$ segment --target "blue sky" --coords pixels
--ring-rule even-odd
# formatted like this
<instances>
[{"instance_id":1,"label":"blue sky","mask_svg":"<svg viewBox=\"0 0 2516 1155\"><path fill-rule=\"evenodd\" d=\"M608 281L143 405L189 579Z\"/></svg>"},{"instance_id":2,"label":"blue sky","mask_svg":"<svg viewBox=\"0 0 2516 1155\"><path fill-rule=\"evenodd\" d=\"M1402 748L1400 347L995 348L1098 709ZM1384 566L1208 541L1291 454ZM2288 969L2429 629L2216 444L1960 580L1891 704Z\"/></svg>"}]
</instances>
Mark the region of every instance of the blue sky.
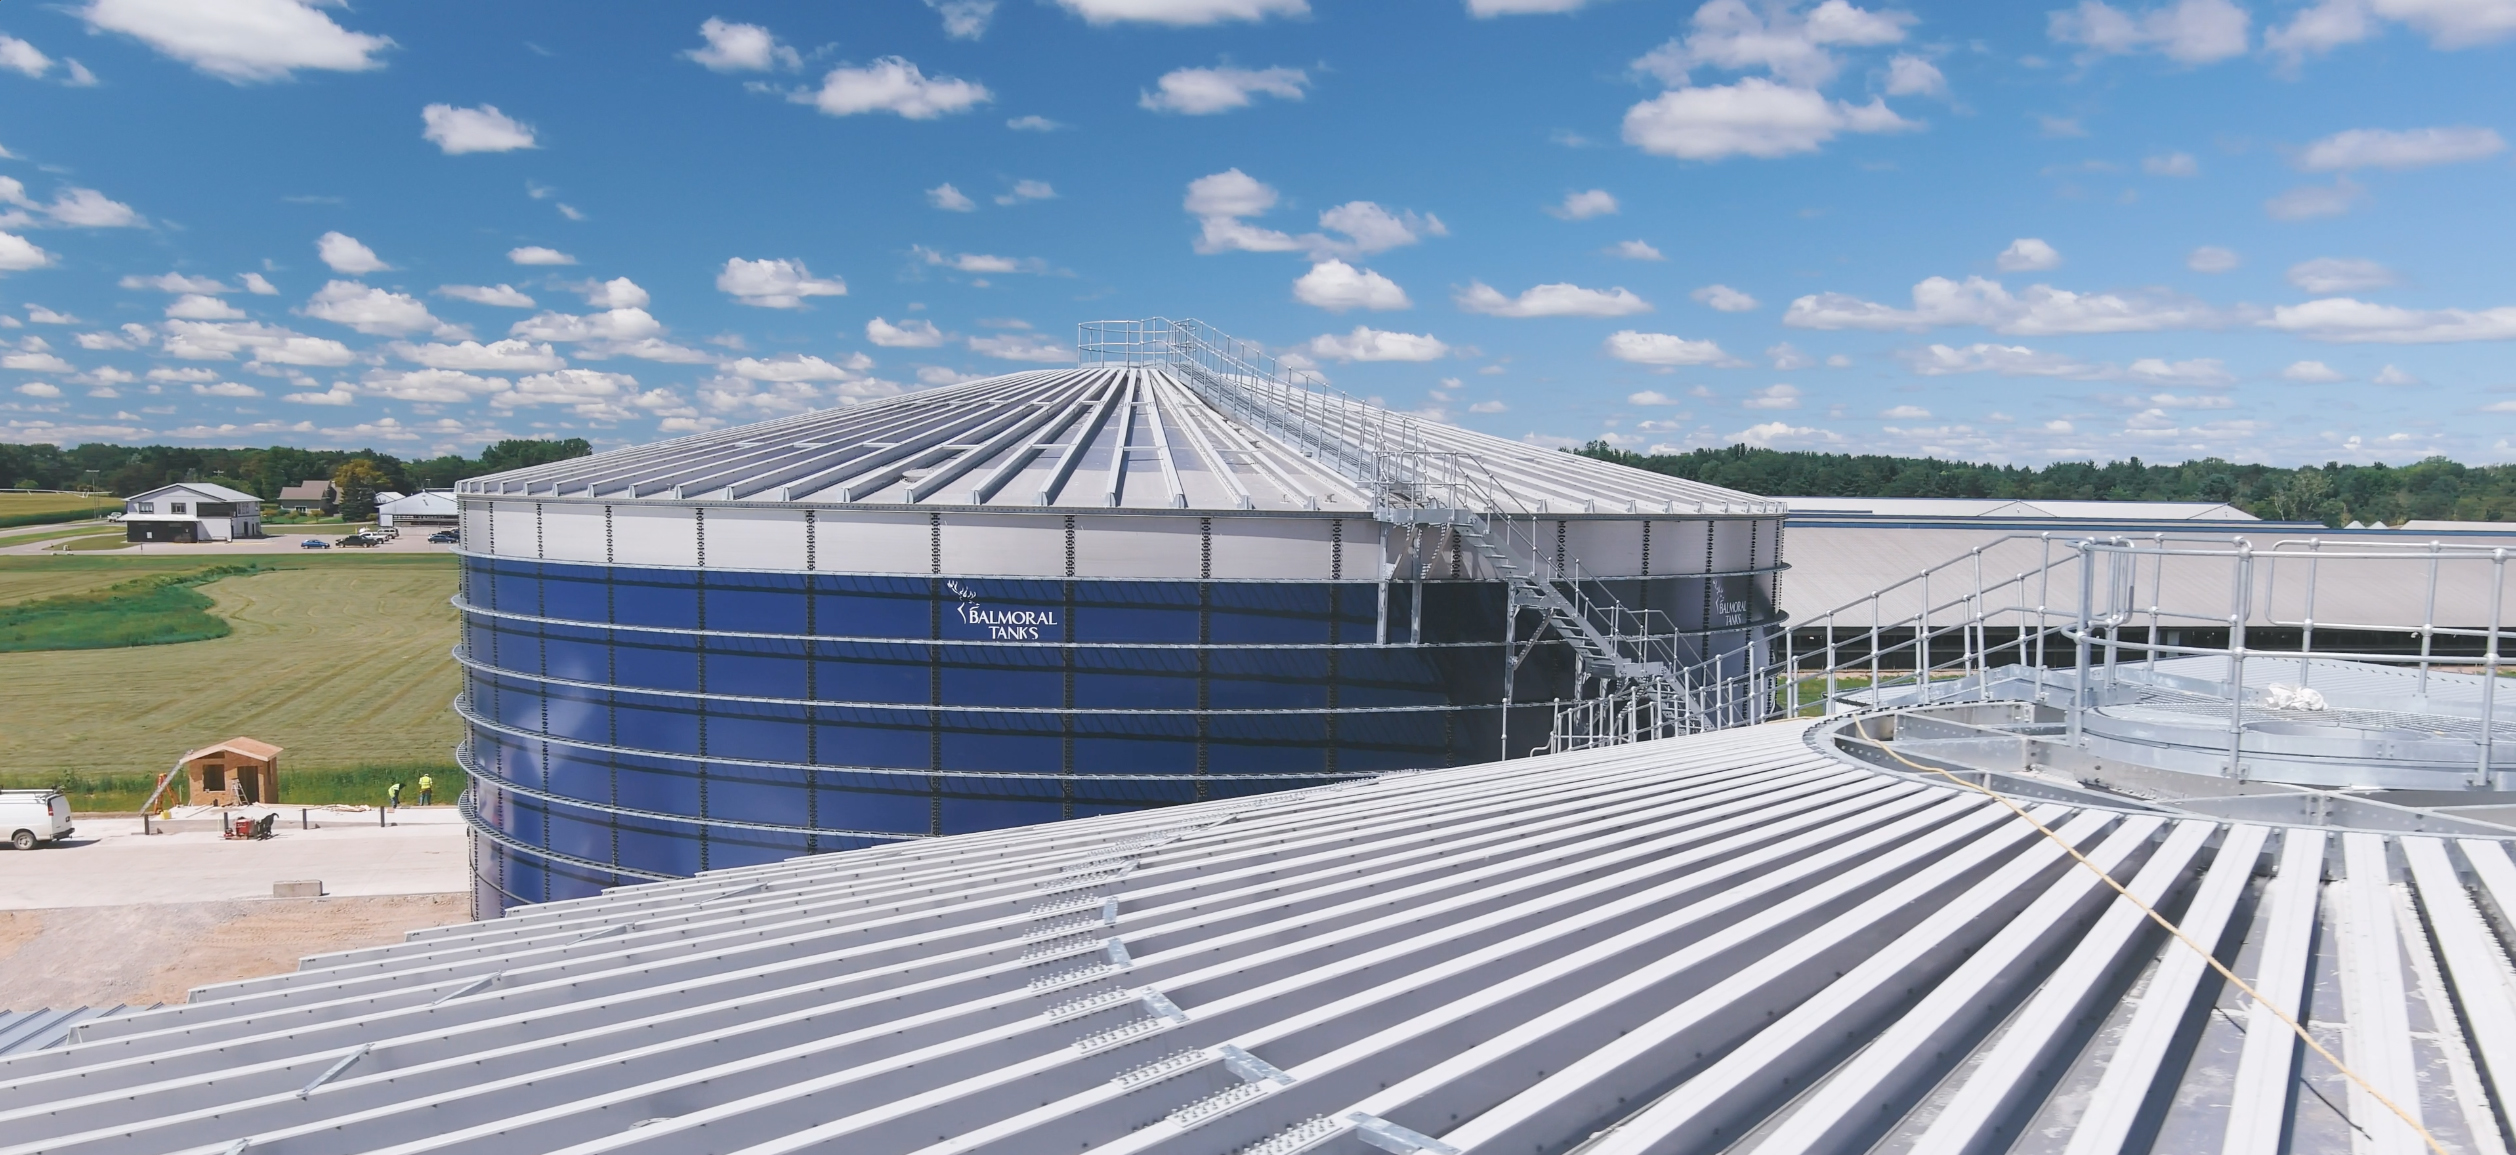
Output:
<instances>
[{"instance_id":1,"label":"blue sky","mask_svg":"<svg viewBox=\"0 0 2516 1155\"><path fill-rule=\"evenodd\" d=\"M1650 449L1737 443L2036 463L2070 457L2516 461L2516 286L2510 276L2516 0L2082 0L2077 4L1662 3L1651 0L855 0L849 4L301 3L296 0L18 0L0 15L0 440L336 445L469 453L498 436L579 436L614 446L1071 360L1078 320L1192 316L1314 367L1340 389L1512 438Z\"/></svg>"}]
</instances>

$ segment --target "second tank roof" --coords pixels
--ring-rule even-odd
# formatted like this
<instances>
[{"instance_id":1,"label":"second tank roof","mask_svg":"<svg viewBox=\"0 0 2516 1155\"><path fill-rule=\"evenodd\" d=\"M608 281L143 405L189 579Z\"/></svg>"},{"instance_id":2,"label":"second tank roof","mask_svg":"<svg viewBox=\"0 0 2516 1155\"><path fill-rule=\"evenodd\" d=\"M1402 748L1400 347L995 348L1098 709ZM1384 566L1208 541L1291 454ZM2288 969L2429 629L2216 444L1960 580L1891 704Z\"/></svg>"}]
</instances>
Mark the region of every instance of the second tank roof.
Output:
<instances>
[{"instance_id":1,"label":"second tank roof","mask_svg":"<svg viewBox=\"0 0 2516 1155\"><path fill-rule=\"evenodd\" d=\"M461 493L626 501L683 500L874 505L1240 510L1370 511L1372 500L1295 438L1227 413L1167 367L1140 365L1098 365L1022 372L497 474L460 483ZM1780 506L1767 499L1415 418L1401 418L1426 452L1472 456L1510 498L1511 512L1772 515ZM1298 399L1318 425L1384 421L1391 414L1342 395L1316 391Z\"/></svg>"}]
</instances>

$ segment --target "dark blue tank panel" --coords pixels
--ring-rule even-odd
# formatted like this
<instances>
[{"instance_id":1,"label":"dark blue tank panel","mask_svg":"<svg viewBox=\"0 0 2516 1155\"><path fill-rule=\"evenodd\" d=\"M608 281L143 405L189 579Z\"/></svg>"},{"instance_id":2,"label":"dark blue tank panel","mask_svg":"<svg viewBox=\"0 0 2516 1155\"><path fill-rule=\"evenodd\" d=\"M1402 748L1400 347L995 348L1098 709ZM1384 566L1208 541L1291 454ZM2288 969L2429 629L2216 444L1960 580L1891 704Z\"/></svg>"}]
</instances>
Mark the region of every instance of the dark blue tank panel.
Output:
<instances>
[{"instance_id":1,"label":"dark blue tank panel","mask_svg":"<svg viewBox=\"0 0 2516 1155\"><path fill-rule=\"evenodd\" d=\"M462 699L479 910L588 895L602 887L874 844L1318 784L1383 771L1490 761L1546 743L1553 702L1576 691L1570 649L1552 639L1529 649L1505 695L1509 654L1541 626L1534 610L1509 623L1508 588L1495 582L1238 582L926 578L601 567L473 556L465 559ZM1770 618L1770 575L1736 579L1658 578L1610 583L1619 599L1677 608L1758 601L1751 619ZM1742 634L1708 636L1708 646L1737 646Z\"/></svg>"}]
</instances>

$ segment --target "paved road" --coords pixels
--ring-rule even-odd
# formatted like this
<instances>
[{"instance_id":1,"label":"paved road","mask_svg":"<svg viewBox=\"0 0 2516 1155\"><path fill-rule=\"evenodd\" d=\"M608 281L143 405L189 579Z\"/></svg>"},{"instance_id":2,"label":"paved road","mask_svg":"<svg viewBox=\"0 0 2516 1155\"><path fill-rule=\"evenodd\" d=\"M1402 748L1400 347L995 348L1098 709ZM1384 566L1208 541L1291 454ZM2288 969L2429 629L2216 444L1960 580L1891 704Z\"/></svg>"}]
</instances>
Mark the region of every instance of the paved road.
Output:
<instances>
[{"instance_id":1,"label":"paved road","mask_svg":"<svg viewBox=\"0 0 2516 1155\"><path fill-rule=\"evenodd\" d=\"M300 553L305 552L300 543L309 536L332 543L351 532L347 526L299 527L296 532L240 541L194 543L142 543L99 553L94 556L127 557L137 555L164 556L195 556L210 560L238 554ZM334 547L335 551L399 553L449 552L452 546L427 543L426 538L434 529L406 531L397 539L377 547ZM0 536L0 554L25 554L44 553L61 539L13 544ZM99 524L98 531L121 528Z\"/></svg>"}]
</instances>

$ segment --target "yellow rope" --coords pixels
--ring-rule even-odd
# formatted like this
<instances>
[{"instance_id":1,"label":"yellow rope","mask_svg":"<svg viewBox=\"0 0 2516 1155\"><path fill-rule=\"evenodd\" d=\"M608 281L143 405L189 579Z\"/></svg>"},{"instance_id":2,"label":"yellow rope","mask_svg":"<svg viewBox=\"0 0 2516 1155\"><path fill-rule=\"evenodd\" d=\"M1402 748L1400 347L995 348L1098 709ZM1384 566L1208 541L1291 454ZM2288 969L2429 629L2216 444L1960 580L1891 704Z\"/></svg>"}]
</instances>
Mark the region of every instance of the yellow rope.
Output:
<instances>
[{"instance_id":1,"label":"yellow rope","mask_svg":"<svg viewBox=\"0 0 2516 1155\"><path fill-rule=\"evenodd\" d=\"M2177 940L2194 950L2215 972L2285 1024L2301 1041L2417 1133L2434 1155L2450 1155L2440 1142L2405 1110L2317 1041L2296 1019L2264 997L2180 927L2138 897L2062 837L2008 797L1981 784L1966 780L1942 768L1918 764L1868 733L1866 718L1855 721L1855 728L1861 739L1908 767L1942 777L1955 784L1993 799L2029 824Z\"/></svg>"}]
</instances>

